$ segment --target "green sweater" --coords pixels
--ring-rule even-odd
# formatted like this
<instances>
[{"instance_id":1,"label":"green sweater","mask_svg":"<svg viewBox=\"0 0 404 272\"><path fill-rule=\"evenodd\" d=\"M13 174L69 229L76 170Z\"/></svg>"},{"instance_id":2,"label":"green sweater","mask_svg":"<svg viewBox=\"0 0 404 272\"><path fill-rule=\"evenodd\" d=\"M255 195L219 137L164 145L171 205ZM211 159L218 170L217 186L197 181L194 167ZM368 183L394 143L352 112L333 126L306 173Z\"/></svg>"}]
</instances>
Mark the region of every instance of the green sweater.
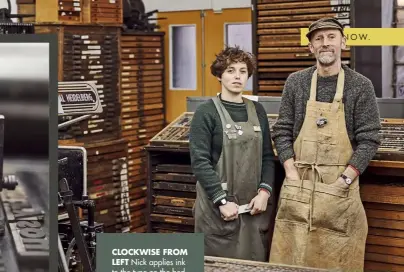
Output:
<instances>
[{"instance_id":1,"label":"green sweater","mask_svg":"<svg viewBox=\"0 0 404 272\"><path fill-rule=\"evenodd\" d=\"M194 174L210 199L215 203L226 197L226 192L222 189L218 174L215 172L214 168L218 162L222 151L223 135L223 131L220 117L212 100L210 99L198 107L194 114L190 130L190 151L192 168ZM262 167L261 182L258 188L263 188L272 191L274 180L275 157L273 149L267 116L264 108L260 103L253 101L255 105L256 110L260 124L263 138L263 148ZM246 122L248 119L247 109L245 103L234 103L221 100L224 106L229 113L232 119L236 122Z\"/></svg>"}]
</instances>

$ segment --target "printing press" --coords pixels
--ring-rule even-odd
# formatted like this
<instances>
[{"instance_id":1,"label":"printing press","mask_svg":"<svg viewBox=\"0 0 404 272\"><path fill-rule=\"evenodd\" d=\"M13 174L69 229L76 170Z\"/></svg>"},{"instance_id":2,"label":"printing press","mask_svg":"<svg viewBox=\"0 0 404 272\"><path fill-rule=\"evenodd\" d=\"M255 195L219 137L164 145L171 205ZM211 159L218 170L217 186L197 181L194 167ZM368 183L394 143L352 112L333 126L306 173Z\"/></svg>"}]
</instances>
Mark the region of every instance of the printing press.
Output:
<instances>
[{"instance_id":1,"label":"printing press","mask_svg":"<svg viewBox=\"0 0 404 272\"><path fill-rule=\"evenodd\" d=\"M11 160L4 159L4 167L3 178L0 183L0 230L1 234L0 241L0 271L32 272L37 271L49 271L49 224L48 203L49 167L46 160L42 161L27 159L17 160L9 159Z\"/></svg>"},{"instance_id":2,"label":"printing press","mask_svg":"<svg viewBox=\"0 0 404 272\"><path fill-rule=\"evenodd\" d=\"M47 112L49 107L47 101L48 85L47 81L30 80L20 77L19 82L2 78L0 82L0 111L2 115L0 119L0 236L0 271L49 271L49 250L49 180L48 141L48 119ZM30 96L34 90L37 95L35 100ZM18 111L22 106L26 111ZM31 59L26 59L27 66Z\"/></svg>"},{"instance_id":3,"label":"printing press","mask_svg":"<svg viewBox=\"0 0 404 272\"><path fill-rule=\"evenodd\" d=\"M21 42L22 39L18 42L0 43L0 57L3 63L0 73L0 128L0 271L31 272L42 272L49 271L49 164L48 158L49 110L48 96L49 92L49 69L44 69L37 58L48 58L50 54L45 50L46 44L32 44ZM12 23L10 18L21 18L27 16L11 15L10 8L1 10L0 35L33 33L34 28L32 24ZM17 63L21 63L21 67L15 69Z\"/></svg>"},{"instance_id":4,"label":"printing press","mask_svg":"<svg viewBox=\"0 0 404 272\"><path fill-rule=\"evenodd\" d=\"M365 266L372 269L400 271L404 271L404 262L399 258L392 259L392 257L402 254L401 246L404 241L404 228L402 224L404 207L404 99L378 99L382 128L381 132L382 142L378 152L361 178L361 195L367 215L369 227L365 260ZM196 195L196 179L192 172L188 147L189 127L191 123L193 114L198 105L206 101L210 97L189 97L187 101L187 110L157 134L146 148L148 161L148 218L148 232L167 233L180 233L193 232L194 220L192 216L192 209ZM300 268L278 267L266 264L210 257L206 256L205 261L205 271L275 271L322 271L320 270L305 270ZM268 120L271 129L276 120L280 102L280 97L265 97L257 96L258 101L262 103L267 112ZM284 176L284 170L277 160L276 165L276 185L271 203L272 215L269 223L271 234L274 226L277 199ZM271 244L271 237L267 243Z\"/></svg>"},{"instance_id":5,"label":"printing press","mask_svg":"<svg viewBox=\"0 0 404 272\"><path fill-rule=\"evenodd\" d=\"M96 239L96 233L104 232L104 224L95 221L96 209L97 203L93 194L89 193L87 189L87 179L91 176L92 172L87 170L87 165L94 161L88 156L95 152L90 149L79 146L58 146L58 164L59 168L58 185L59 202L58 229L59 271L67 272L70 271L95 271ZM59 103L59 116L60 118L58 128L63 129L89 119L94 115L101 114L103 110L101 104L96 85L92 82L80 81L67 81L58 83ZM84 213L86 218L81 218Z\"/></svg>"}]
</instances>

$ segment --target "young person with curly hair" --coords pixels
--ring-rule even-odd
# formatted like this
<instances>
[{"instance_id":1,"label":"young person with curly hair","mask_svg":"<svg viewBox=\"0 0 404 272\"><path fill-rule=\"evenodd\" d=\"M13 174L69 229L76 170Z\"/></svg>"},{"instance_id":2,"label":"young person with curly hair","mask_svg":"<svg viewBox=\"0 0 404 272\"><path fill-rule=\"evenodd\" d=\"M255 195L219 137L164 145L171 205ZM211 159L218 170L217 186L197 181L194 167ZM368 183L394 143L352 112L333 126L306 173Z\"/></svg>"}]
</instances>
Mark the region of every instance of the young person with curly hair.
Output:
<instances>
[{"instance_id":1,"label":"young person with curly hair","mask_svg":"<svg viewBox=\"0 0 404 272\"><path fill-rule=\"evenodd\" d=\"M217 55L216 59L211 66L211 73L221 82L221 93L217 96L200 105L194 113L190 131L190 148L192 168L197 180L197 195L194 207L195 231L205 233L205 255L260 261L266 261L268 257L268 229L270 212L267 208L274 181L274 155L266 112L261 104L243 97L242 92L249 77L253 74L256 64L254 56L236 47L228 47ZM247 205L252 211L238 214L241 205Z\"/></svg>"}]
</instances>

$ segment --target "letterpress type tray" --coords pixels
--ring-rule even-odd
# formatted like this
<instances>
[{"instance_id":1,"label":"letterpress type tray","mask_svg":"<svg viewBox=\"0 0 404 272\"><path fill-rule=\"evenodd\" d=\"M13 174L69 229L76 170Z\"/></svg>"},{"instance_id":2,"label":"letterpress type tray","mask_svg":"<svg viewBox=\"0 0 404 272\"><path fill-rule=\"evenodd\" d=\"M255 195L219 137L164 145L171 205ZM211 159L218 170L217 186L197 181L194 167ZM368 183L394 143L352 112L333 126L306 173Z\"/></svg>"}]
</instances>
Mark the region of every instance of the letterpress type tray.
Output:
<instances>
[{"instance_id":1,"label":"letterpress type tray","mask_svg":"<svg viewBox=\"0 0 404 272\"><path fill-rule=\"evenodd\" d=\"M189 144L189 132L192 119L194 113L190 112L185 112L182 114L156 135L150 140L150 146L157 146L177 148L188 148Z\"/></svg>"}]
</instances>

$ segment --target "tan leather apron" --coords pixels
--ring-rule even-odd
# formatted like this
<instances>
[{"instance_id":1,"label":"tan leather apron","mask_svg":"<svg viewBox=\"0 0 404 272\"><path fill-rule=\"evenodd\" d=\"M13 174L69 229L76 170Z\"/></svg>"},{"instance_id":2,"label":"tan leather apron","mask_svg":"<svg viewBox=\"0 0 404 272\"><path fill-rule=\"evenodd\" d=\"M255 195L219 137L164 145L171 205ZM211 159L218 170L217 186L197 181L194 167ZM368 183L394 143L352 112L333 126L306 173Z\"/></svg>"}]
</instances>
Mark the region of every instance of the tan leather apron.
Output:
<instances>
[{"instance_id":1,"label":"tan leather apron","mask_svg":"<svg viewBox=\"0 0 404 272\"><path fill-rule=\"evenodd\" d=\"M234 122L218 97L212 98L221 119L223 130L223 145L221 155L215 169L222 183L222 188L227 191L228 200L240 205L247 204L257 195L257 190L261 179L262 157L262 134L260 125L253 101L243 99L247 107L248 117L248 122ZM195 231L204 233L205 249L205 256L211 256L261 261L268 261L268 233L270 209L263 213L255 215L247 213L241 214L235 221L226 221L221 218L220 210L208 198L202 186L197 181L197 195L194 207Z\"/></svg>"},{"instance_id":2,"label":"tan leather apron","mask_svg":"<svg viewBox=\"0 0 404 272\"><path fill-rule=\"evenodd\" d=\"M313 74L311 83L310 98L307 104L304 122L300 132L294 144L295 162L302 180L285 180L281 189L271 250L270 263L276 263L330 269L341 269L345 271L363 271L365 245L368 228L366 216L359 192L359 178L355 179L348 189L331 186L338 178L345 169L352 155L353 151L346 129L344 110L344 106L342 102L344 83L344 72L342 68L338 77L336 94L332 103L316 102L317 78L317 69ZM325 125L320 124L326 120Z\"/></svg>"}]
</instances>

